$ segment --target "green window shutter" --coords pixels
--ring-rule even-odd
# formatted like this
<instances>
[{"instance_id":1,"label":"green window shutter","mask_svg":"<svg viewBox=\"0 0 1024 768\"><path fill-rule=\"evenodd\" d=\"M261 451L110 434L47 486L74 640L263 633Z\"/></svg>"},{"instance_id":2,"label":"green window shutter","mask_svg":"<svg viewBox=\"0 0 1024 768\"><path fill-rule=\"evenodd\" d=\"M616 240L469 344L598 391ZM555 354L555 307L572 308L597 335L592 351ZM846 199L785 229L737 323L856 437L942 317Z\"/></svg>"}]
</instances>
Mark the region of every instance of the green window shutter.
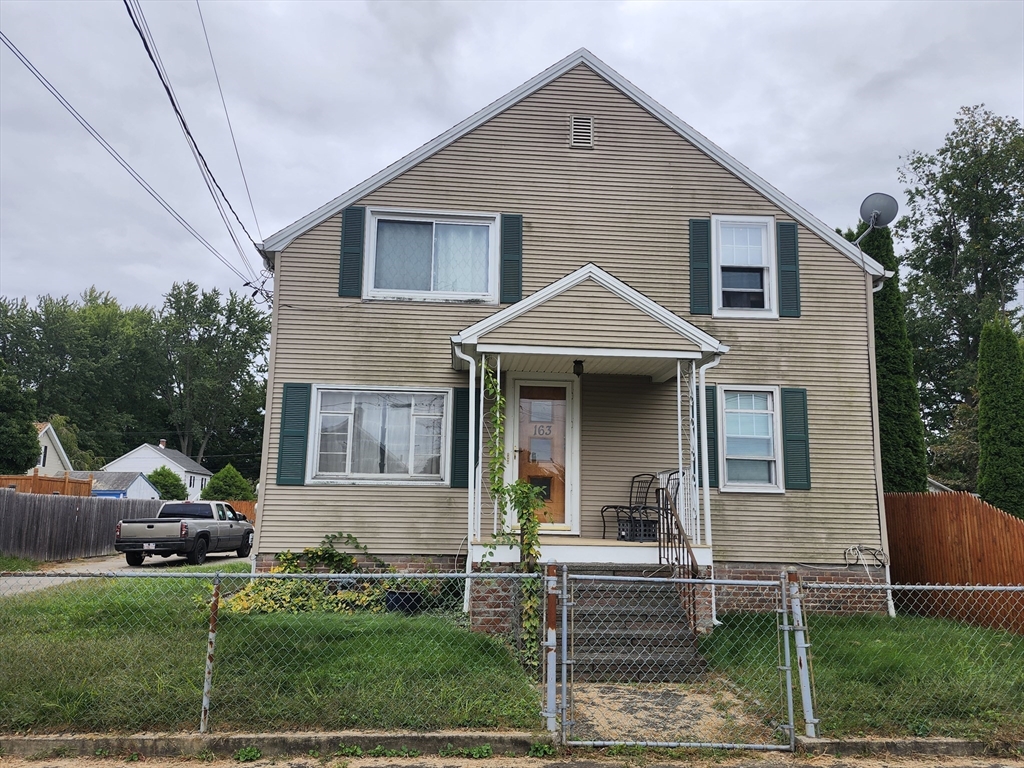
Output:
<instances>
[{"instance_id":1,"label":"green window shutter","mask_svg":"<svg viewBox=\"0 0 1024 768\"><path fill-rule=\"evenodd\" d=\"M451 459L451 488L468 488L469 418L469 409L470 397L468 388L456 388L453 392L452 409L453 407L452 428Z\"/></svg>"},{"instance_id":2,"label":"green window shutter","mask_svg":"<svg viewBox=\"0 0 1024 768\"><path fill-rule=\"evenodd\" d=\"M782 388L781 393L783 450L785 489L806 490L811 488L809 460L809 448L807 402L806 389L790 388Z\"/></svg>"},{"instance_id":3,"label":"green window shutter","mask_svg":"<svg viewBox=\"0 0 1024 768\"><path fill-rule=\"evenodd\" d=\"M523 216L516 214L502 214L501 218L500 255L500 303L516 303L522 299L522 249Z\"/></svg>"},{"instance_id":4,"label":"green window shutter","mask_svg":"<svg viewBox=\"0 0 1024 768\"><path fill-rule=\"evenodd\" d=\"M364 235L364 228L365 208L352 206L343 210L342 215L342 228L339 285L339 296L346 297L361 297L363 265Z\"/></svg>"},{"instance_id":5,"label":"green window shutter","mask_svg":"<svg viewBox=\"0 0 1024 768\"><path fill-rule=\"evenodd\" d=\"M798 243L798 225L793 222L777 222L778 293L779 297L779 317L801 317Z\"/></svg>"},{"instance_id":6,"label":"green window shutter","mask_svg":"<svg viewBox=\"0 0 1024 768\"><path fill-rule=\"evenodd\" d=\"M303 485L305 476L308 426L311 394L311 384L285 383L283 389L279 446L277 465L277 485Z\"/></svg>"},{"instance_id":7,"label":"green window shutter","mask_svg":"<svg viewBox=\"0 0 1024 768\"><path fill-rule=\"evenodd\" d=\"M690 219L689 225L690 314L711 315L711 221L707 219Z\"/></svg>"},{"instance_id":8,"label":"green window shutter","mask_svg":"<svg viewBox=\"0 0 1024 768\"><path fill-rule=\"evenodd\" d=\"M705 388L707 405L707 438L709 453L709 461L708 465L709 475L709 487L719 487L717 436L717 409L716 386L707 384ZM697 453L698 457L698 485L703 486L702 457L703 443L698 439Z\"/></svg>"}]
</instances>

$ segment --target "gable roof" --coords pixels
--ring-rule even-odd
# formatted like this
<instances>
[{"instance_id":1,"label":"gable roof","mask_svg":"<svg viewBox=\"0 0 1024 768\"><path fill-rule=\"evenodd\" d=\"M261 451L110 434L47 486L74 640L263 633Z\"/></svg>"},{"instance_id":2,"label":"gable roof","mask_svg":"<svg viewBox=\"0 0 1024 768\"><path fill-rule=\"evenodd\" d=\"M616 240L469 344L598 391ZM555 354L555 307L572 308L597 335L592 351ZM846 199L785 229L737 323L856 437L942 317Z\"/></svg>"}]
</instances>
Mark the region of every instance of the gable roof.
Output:
<instances>
[{"instance_id":1,"label":"gable roof","mask_svg":"<svg viewBox=\"0 0 1024 768\"><path fill-rule=\"evenodd\" d=\"M177 450L166 448L161 448L157 445L143 444L108 463L105 468L140 451L153 452L161 458L166 457L167 463L172 463L185 471L197 474L212 476L212 472Z\"/></svg>"},{"instance_id":2,"label":"gable roof","mask_svg":"<svg viewBox=\"0 0 1024 768\"><path fill-rule=\"evenodd\" d=\"M75 471L70 473L70 478L86 480L93 478L93 490L108 491L127 491L130 486L140 478L159 495L159 490L140 472Z\"/></svg>"},{"instance_id":3,"label":"gable roof","mask_svg":"<svg viewBox=\"0 0 1024 768\"><path fill-rule=\"evenodd\" d=\"M584 48L576 51L473 115L348 191L267 238L260 248L269 269L274 269L270 254L280 252L300 236L418 164L579 65L585 65L637 104L735 175L872 275L880 279L886 275L884 267L733 157L691 127Z\"/></svg>"},{"instance_id":4,"label":"gable roof","mask_svg":"<svg viewBox=\"0 0 1024 768\"><path fill-rule=\"evenodd\" d=\"M41 439L44 433L49 432L52 442L57 449L58 453L63 465L69 470L73 469L72 464L64 449L51 423L46 422L35 423L38 435Z\"/></svg>"},{"instance_id":5,"label":"gable roof","mask_svg":"<svg viewBox=\"0 0 1024 768\"><path fill-rule=\"evenodd\" d=\"M694 346L702 353L726 353L730 348L704 331L678 316L596 265L589 263L530 295L526 299L510 305L470 326L451 338L453 345L464 344L477 344L483 337L587 281L592 281L606 289L623 301L626 305L642 312L665 328L679 335L680 341Z\"/></svg>"}]
</instances>

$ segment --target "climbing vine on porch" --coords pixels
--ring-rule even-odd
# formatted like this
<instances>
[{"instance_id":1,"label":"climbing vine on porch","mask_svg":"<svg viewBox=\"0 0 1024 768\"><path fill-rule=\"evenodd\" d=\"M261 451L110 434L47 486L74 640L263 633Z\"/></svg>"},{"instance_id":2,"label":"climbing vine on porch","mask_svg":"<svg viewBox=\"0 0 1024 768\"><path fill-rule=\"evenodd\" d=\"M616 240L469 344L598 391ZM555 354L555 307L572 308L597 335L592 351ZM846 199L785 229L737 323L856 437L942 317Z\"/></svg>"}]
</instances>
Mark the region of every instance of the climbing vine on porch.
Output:
<instances>
[{"instance_id":1,"label":"climbing vine on porch","mask_svg":"<svg viewBox=\"0 0 1024 768\"><path fill-rule=\"evenodd\" d=\"M519 528L518 541L512 532L505 530L503 522L489 549L492 556L496 545L520 546L520 572L537 574L540 553L538 509L543 508L542 489L522 479L506 484L507 456L505 450L505 415L506 399L502 391L496 369L489 366L485 355L482 361L485 398L490 401L490 427L488 443L489 461L489 488L492 499L496 500L499 519L504 521L507 508L515 512ZM521 588L522 655L524 662L535 668L540 666L540 648L542 579L522 581Z\"/></svg>"}]
</instances>

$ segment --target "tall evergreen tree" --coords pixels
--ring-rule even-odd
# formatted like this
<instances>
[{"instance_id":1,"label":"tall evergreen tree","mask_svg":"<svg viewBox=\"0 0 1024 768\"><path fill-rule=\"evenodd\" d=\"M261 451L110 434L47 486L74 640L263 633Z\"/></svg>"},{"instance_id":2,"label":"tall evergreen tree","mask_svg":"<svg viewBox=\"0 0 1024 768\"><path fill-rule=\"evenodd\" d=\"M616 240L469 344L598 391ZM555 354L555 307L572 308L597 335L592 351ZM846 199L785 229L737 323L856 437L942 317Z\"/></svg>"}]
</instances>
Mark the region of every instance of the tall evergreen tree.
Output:
<instances>
[{"instance_id":1,"label":"tall evergreen tree","mask_svg":"<svg viewBox=\"0 0 1024 768\"><path fill-rule=\"evenodd\" d=\"M1021 345L1008 320L1002 317L985 324L981 333L978 367L979 422L978 431L979 448L978 491L982 499L1012 514L1024 518L1024 359L1021 354Z\"/></svg>"},{"instance_id":2,"label":"tall evergreen tree","mask_svg":"<svg viewBox=\"0 0 1024 768\"><path fill-rule=\"evenodd\" d=\"M913 364L913 352L907 333L904 302L897 275L886 281L882 289L874 295L874 336L883 485L886 492L924 492L927 488L927 458L917 385ZM898 272L898 263L894 253L891 231L886 227L873 230L861 242L861 249L889 270ZM848 230L845 236L852 241L868 227L862 222L856 234Z\"/></svg>"}]
</instances>

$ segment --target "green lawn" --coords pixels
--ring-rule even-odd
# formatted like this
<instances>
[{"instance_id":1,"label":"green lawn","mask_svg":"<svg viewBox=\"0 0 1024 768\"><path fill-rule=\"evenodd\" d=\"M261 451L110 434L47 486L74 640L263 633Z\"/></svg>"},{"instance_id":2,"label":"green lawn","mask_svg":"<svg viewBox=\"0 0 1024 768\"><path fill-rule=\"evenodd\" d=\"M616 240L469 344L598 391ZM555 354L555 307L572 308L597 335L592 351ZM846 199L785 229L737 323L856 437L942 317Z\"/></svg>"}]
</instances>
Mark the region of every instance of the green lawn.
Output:
<instances>
[{"instance_id":1,"label":"green lawn","mask_svg":"<svg viewBox=\"0 0 1024 768\"><path fill-rule=\"evenodd\" d=\"M30 559L18 557L10 555L0 554L0 572L19 571L32 571L39 569L40 563Z\"/></svg>"},{"instance_id":2,"label":"green lawn","mask_svg":"<svg viewBox=\"0 0 1024 768\"><path fill-rule=\"evenodd\" d=\"M892 618L882 615L811 615L808 620L817 713L823 736L887 735L947 736L996 740L1024 739L1024 637L941 619L901 616ZM712 668L740 681L760 681L765 696L777 696L777 691L756 668L763 663L763 655L753 657L743 636L775 636L775 615L734 614L721 617L724 623L701 642L701 648Z\"/></svg>"},{"instance_id":3,"label":"green lawn","mask_svg":"<svg viewBox=\"0 0 1024 768\"><path fill-rule=\"evenodd\" d=\"M246 615L223 610L220 614L210 724L217 730L379 728L439 729L467 727L538 728L540 701L534 685L501 641L458 627L458 617L323 613ZM78 731L195 730L199 724L207 638L210 583L203 580L123 579L77 582L26 595L0 598L0 731Z\"/></svg>"}]
</instances>

